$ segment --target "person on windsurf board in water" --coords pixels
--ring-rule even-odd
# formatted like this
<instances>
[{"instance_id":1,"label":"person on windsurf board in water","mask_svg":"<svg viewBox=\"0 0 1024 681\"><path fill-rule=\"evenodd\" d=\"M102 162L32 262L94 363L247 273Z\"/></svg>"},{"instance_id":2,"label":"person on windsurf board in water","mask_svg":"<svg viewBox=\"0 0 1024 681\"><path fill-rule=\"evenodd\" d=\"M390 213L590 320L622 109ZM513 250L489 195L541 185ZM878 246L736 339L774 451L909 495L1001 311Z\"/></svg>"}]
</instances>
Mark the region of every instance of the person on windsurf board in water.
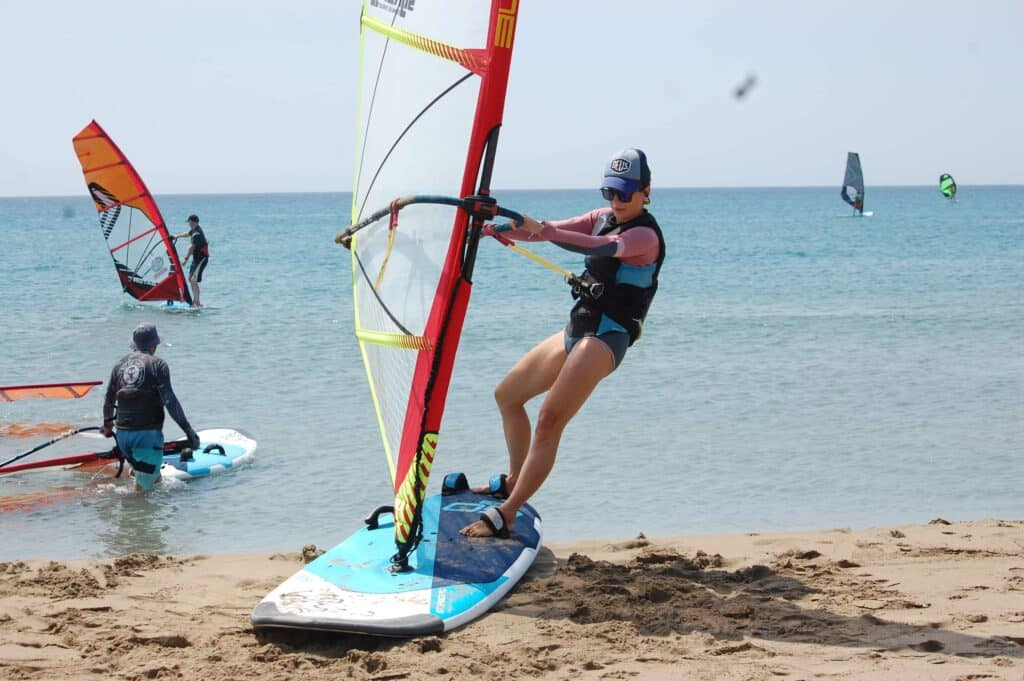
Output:
<instances>
[{"instance_id":1,"label":"person on windsurf board in water","mask_svg":"<svg viewBox=\"0 0 1024 681\"><path fill-rule=\"evenodd\" d=\"M192 264L188 274L193 298L191 306L196 308L201 307L200 298L200 284L209 259L209 243L202 228L199 223L199 217L195 214L191 214L187 220L189 227L187 231L171 236L175 241L179 238L190 237L190 244L183 262L183 266L192 258Z\"/></svg>"}]
</instances>

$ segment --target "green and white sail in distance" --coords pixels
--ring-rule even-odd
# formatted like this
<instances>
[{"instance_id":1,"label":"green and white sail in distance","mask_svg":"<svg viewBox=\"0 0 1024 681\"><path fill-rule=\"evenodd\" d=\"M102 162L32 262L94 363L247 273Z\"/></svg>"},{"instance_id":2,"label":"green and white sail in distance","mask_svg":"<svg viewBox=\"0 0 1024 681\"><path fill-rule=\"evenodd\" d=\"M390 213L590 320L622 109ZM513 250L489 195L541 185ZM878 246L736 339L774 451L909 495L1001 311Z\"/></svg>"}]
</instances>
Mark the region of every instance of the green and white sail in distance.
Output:
<instances>
[{"instance_id":1,"label":"green and white sail in distance","mask_svg":"<svg viewBox=\"0 0 1024 681\"><path fill-rule=\"evenodd\" d=\"M939 186L941 192L945 198L954 201L956 200L957 186L955 181L951 174L947 173L943 173L940 177Z\"/></svg>"}]
</instances>

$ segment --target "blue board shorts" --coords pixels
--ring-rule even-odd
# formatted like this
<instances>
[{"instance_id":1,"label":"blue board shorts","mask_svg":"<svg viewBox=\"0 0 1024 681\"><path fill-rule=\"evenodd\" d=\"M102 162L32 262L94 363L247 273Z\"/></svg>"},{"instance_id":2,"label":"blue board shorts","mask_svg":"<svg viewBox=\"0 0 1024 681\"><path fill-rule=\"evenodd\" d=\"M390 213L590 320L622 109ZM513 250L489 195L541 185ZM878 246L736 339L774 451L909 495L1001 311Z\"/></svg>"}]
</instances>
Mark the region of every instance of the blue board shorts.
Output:
<instances>
[{"instance_id":1,"label":"blue board shorts","mask_svg":"<svg viewBox=\"0 0 1024 681\"><path fill-rule=\"evenodd\" d=\"M608 331L595 335L589 334L605 344L612 352L614 359L613 371L620 365L624 357L629 346L629 337L628 333L621 331ZM568 355L575 345L586 336L570 336L567 329L564 333L564 341L565 351Z\"/></svg>"},{"instance_id":2,"label":"blue board shorts","mask_svg":"<svg viewBox=\"0 0 1024 681\"><path fill-rule=\"evenodd\" d=\"M145 463L154 467L154 471L150 473L144 472L133 467L133 475L140 488L144 491L151 491L155 484L160 478L160 468L163 462L163 450L164 442L162 430L118 430L115 435L118 446L123 454L129 459Z\"/></svg>"}]
</instances>

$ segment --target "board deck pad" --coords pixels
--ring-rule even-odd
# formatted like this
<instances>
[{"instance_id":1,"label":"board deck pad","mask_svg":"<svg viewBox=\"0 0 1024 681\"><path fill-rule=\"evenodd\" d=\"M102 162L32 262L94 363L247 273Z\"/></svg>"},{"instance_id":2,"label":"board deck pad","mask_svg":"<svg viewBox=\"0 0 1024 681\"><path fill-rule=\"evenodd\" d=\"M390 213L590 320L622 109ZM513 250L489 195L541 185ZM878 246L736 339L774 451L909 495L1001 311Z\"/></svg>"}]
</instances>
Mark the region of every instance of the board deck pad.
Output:
<instances>
[{"instance_id":1,"label":"board deck pad","mask_svg":"<svg viewBox=\"0 0 1024 681\"><path fill-rule=\"evenodd\" d=\"M393 574L388 569L396 549L392 515L382 513L377 529L363 528L312 562L275 589L255 607L250 619L255 627L278 627L403 637L440 633L460 626L485 613L509 591L529 569L540 547L543 530L539 514L527 503L518 512L509 539L463 537L458 531L475 520L487 507L500 505L499 499L465 490L451 495L429 497L423 505L423 539L410 558L410 572Z\"/></svg>"}]
</instances>

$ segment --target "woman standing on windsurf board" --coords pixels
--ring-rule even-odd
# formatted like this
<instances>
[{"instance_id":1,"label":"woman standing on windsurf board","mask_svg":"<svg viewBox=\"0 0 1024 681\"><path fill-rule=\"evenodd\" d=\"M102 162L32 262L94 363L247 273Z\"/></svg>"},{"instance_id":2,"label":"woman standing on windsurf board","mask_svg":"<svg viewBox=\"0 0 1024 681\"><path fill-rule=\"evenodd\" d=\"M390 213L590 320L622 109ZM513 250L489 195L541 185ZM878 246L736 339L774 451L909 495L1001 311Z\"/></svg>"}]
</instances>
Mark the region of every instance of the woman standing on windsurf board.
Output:
<instances>
[{"instance_id":1,"label":"woman standing on windsurf board","mask_svg":"<svg viewBox=\"0 0 1024 681\"><path fill-rule=\"evenodd\" d=\"M539 222L525 215L522 227L500 235L515 240L551 242L567 250L584 254L586 269L572 289L575 302L565 328L542 341L521 358L496 388L495 397L501 416L510 459L508 475L494 475L488 487L478 490L505 499L501 505L490 509L460 532L471 537L507 536L519 508L540 488L553 466L563 430L600 382L620 365L629 346L640 337L644 319L657 289L659 271L665 256L664 240L657 222L644 206L649 203L651 175L644 151L630 147L615 155L605 168L600 192L610 205L567 220ZM546 392L533 431L525 406L530 399Z\"/></svg>"}]
</instances>

